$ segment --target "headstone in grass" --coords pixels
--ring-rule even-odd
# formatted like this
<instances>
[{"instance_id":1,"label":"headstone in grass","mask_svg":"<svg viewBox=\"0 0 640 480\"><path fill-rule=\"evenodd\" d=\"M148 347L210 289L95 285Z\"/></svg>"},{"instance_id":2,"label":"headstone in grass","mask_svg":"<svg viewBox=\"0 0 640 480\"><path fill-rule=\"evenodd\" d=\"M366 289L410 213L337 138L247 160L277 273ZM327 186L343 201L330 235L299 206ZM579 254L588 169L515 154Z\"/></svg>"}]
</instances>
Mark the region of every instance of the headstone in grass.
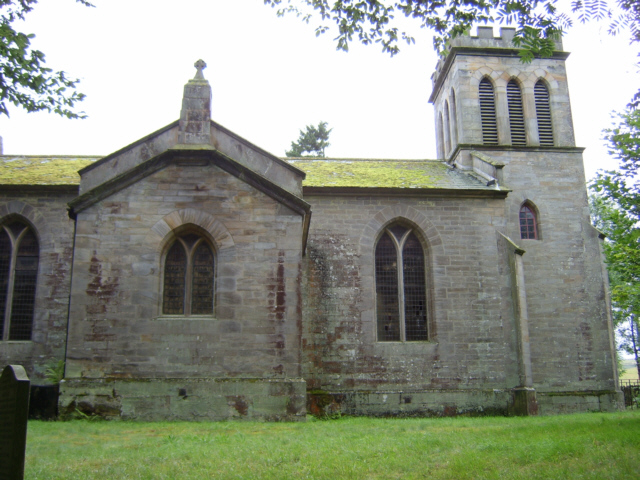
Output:
<instances>
[{"instance_id":1,"label":"headstone in grass","mask_svg":"<svg viewBox=\"0 0 640 480\"><path fill-rule=\"evenodd\" d=\"M27 422L29 406L30 382L23 367L18 365L9 365L4 368L0 380L0 480L22 480L24 476L24 466L27 430Z\"/></svg>"}]
</instances>

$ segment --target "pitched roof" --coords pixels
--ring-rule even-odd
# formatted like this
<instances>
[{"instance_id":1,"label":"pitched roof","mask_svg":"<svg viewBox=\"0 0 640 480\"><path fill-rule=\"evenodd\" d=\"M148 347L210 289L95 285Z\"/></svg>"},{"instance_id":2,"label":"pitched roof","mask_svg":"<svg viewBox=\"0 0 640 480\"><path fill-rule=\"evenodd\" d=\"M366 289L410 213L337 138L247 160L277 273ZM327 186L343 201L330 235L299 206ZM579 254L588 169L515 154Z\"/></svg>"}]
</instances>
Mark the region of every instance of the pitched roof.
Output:
<instances>
[{"instance_id":1,"label":"pitched roof","mask_svg":"<svg viewBox=\"0 0 640 480\"><path fill-rule=\"evenodd\" d=\"M333 187L419 189L476 190L495 190L495 187L487 187L486 183L471 175L449 166L444 162L435 160L348 159L308 158L285 158L287 162L305 172L307 176L303 183L304 187ZM80 177L77 172L102 158L98 156L29 156L5 155L0 157L0 185L79 185Z\"/></svg>"},{"instance_id":2,"label":"pitched roof","mask_svg":"<svg viewBox=\"0 0 640 480\"><path fill-rule=\"evenodd\" d=\"M471 175L451 167L443 161L430 160L357 159L299 158L288 158L289 163L306 172L307 176L303 183L304 187L345 187L368 188L387 188L469 190L495 190L495 187L488 187L486 183Z\"/></svg>"},{"instance_id":3,"label":"pitched roof","mask_svg":"<svg viewBox=\"0 0 640 480\"><path fill-rule=\"evenodd\" d=\"M13 155L1 155L0 160L0 184L5 185L78 185L80 181L79 170L101 158L97 156L35 156Z\"/></svg>"}]
</instances>

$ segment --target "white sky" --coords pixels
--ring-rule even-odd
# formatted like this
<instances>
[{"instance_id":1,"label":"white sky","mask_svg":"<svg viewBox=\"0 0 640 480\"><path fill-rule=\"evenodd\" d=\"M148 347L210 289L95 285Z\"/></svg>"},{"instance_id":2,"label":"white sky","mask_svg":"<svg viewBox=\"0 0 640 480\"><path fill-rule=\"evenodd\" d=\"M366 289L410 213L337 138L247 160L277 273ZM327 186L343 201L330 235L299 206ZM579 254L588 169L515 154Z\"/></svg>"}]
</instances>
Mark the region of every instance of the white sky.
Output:
<instances>
[{"instance_id":1,"label":"white sky","mask_svg":"<svg viewBox=\"0 0 640 480\"><path fill-rule=\"evenodd\" d=\"M336 52L331 33L315 38L313 21L308 26L293 16L280 18L259 0L94 0L96 8L86 8L72 0L42 1L28 17L25 30L37 34L32 44L46 53L48 66L81 79L80 90L89 97L80 105L90 118L72 121L46 113L27 114L16 107L11 109L11 118L0 117L0 128L5 154L107 155L179 118L183 85L195 74L194 62L201 57L209 66L204 72L213 89L212 119L275 155L282 156L304 126L326 120L333 129L327 154L334 157L407 158L436 158L432 106L427 102L430 92L430 77L437 60L428 31L407 24L416 38L416 45L406 46L394 59L380 52L379 45L364 47L354 43L350 53ZM577 146L588 147L585 156L588 178L599 168L611 168L601 137L601 130L611 124L610 111L621 110L640 86L640 78L634 63L637 49L628 46L626 37L612 38L597 24L575 27L564 40L565 50L573 52L567 63Z\"/></svg>"}]
</instances>

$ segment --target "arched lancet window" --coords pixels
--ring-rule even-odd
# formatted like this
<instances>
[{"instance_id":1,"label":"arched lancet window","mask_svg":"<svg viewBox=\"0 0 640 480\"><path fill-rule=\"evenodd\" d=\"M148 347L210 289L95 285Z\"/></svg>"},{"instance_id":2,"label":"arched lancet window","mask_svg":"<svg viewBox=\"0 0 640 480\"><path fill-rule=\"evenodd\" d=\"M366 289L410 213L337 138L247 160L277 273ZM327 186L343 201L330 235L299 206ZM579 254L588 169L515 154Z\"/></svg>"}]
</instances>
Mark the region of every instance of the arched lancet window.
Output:
<instances>
[{"instance_id":1,"label":"arched lancet window","mask_svg":"<svg viewBox=\"0 0 640 480\"><path fill-rule=\"evenodd\" d=\"M479 96L481 119L483 142L486 145L498 145L498 140L497 123L496 116L494 90L492 85L488 78L484 77L479 84Z\"/></svg>"},{"instance_id":2,"label":"arched lancet window","mask_svg":"<svg viewBox=\"0 0 640 480\"><path fill-rule=\"evenodd\" d=\"M537 217L534 208L528 203L524 203L520 209L519 215L520 231L521 239L538 239Z\"/></svg>"},{"instance_id":3,"label":"arched lancet window","mask_svg":"<svg viewBox=\"0 0 640 480\"><path fill-rule=\"evenodd\" d=\"M19 221L14 221L4 225L0 225L0 332L2 340L31 340L39 258L39 244L36 235L28 225Z\"/></svg>"},{"instance_id":4,"label":"arched lancet window","mask_svg":"<svg viewBox=\"0 0 640 480\"><path fill-rule=\"evenodd\" d=\"M526 138L524 118L521 91L519 86L515 80L510 80L507 85L507 96L512 146L526 146Z\"/></svg>"},{"instance_id":5,"label":"arched lancet window","mask_svg":"<svg viewBox=\"0 0 640 480\"><path fill-rule=\"evenodd\" d=\"M448 101L445 101L444 108L444 128L445 150L445 155L449 154L451 149L450 134L451 129L450 125L449 106Z\"/></svg>"},{"instance_id":6,"label":"arched lancet window","mask_svg":"<svg viewBox=\"0 0 640 480\"><path fill-rule=\"evenodd\" d=\"M377 341L428 341L425 252L421 243L412 229L401 225L396 225L386 229L376 245L375 256L376 301L377 305Z\"/></svg>"},{"instance_id":7,"label":"arched lancet window","mask_svg":"<svg viewBox=\"0 0 640 480\"><path fill-rule=\"evenodd\" d=\"M539 136L539 141L541 146L554 146L549 94L546 84L541 79L534 85L534 93Z\"/></svg>"},{"instance_id":8,"label":"arched lancet window","mask_svg":"<svg viewBox=\"0 0 640 480\"><path fill-rule=\"evenodd\" d=\"M454 146L458 144L457 127L458 129L457 121L456 98L455 91L451 88L451 104L450 102L451 110L451 120L452 124L451 133L452 145Z\"/></svg>"},{"instance_id":9,"label":"arched lancet window","mask_svg":"<svg viewBox=\"0 0 640 480\"><path fill-rule=\"evenodd\" d=\"M189 233L179 237L168 250L165 258L163 300L163 315L209 315L213 312L215 262L213 250L203 237L193 233Z\"/></svg>"},{"instance_id":10,"label":"arched lancet window","mask_svg":"<svg viewBox=\"0 0 640 480\"><path fill-rule=\"evenodd\" d=\"M444 129L442 113L440 111L438 114L438 126L437 130L438 138L438 156L440 159L444 159L445 155L444 133Z\"/></svg>"}]
</instances>

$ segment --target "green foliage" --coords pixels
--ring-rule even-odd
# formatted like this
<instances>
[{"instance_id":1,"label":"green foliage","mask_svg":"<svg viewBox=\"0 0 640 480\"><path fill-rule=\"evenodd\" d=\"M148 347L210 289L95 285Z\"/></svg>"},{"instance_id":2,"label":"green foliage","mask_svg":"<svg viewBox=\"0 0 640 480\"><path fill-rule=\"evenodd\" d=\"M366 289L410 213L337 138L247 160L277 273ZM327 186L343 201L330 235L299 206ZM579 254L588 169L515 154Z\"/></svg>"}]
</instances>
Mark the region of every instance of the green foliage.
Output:
<instances>
[{"instance_id":1,"label":"green foliage","mask_svg":"<svg viewBox=\"0 0 640 480\"><path fill-rule=\"evenodd\" d=\"M468 32L474 24L504 23L516 26L515 46L521 48L522 61L531 61L535 55L548 56L553 52L554 42L576 19L581 22L604 20L609 21L609 31L613 34L630 28L632 39L638 40L638 24L640 8L635 0L573 0L569 11L560 11L556 1L551 0L315 0L264 0L265 4L276 7L278 15L293 13L308 23L314 15L319 16L323 24L317 27L316 35L329 31L328 23L337 26L337 49L348 51L349 45L355 38L363 44L380 43L383 51L393 55L399 52L398 42L414 43L414 39L409 33L399 30L395 20L396 13L414 19L421 26L434 30L434 46L440 54L446 51L449 40Z\"/></svg>"},{"instance_id":2,"label":"green foliage","mask_svg":"<svg viewBox=\"0 0 640 480\"><path fill-rule=\"evenodd\" d=\"M506 418L502 417L473 418L403 419L344 418L338 421L311 421L295 423L225 422L144 422L110 421L30 422L25 465L25 478L36 479L190 479L400 479L575 479L636 478L640 457L640 411L619 413Z\"/></svg>"},{"instance_id":3,"label":"green foliage","mask_svg":"<svg viewBox=\"0 0 640 480\"><path fill-rule=\"evenodd\" d=\"M45 66L45 56L43 52L31 49L30 41L34 38L34 34L25 34L14 29L13 25L15 21L24 19L37 3L37 0L0 0L0 113L9 116L8 104L20 106L29 112L46 111L70 118L86 118L85 113L74 111L75 104L83 100L85 95L75 90L78 80L67 78L66 73L62 71L56 72ZM87 0L75 0L87 6L92 6Z\"/></svg>"},{"instance_id":4,"label":"green foliage","mask_svg":"<svg viewBox=\"0 0 640 480\"><path fill-rule=\"evenodd\" d=\"M306 126L306 130L300 130L300 135L298 141L291 143L291 150L285 152L287 157L325 157L325 149L330 146L328 139L332 129L327 129L328 122L320 122L317 127L310 125Z\"/></svg>"},{"instance_id":5,"label":"green foliage","mask_svg":"<svg viewBox=\"0 0 640 480\"><path fill-rule=\"evenodd\" d=\"M52 383L57 384L61 382L64 377L65 367L65 360L60 360L57 362L46 365L45 375L46 379Z\"/></svg>"},{"instance_id":6,"label":"green foliage","mask_svg":"<svg viewBox=\"0 0 640 480\"><path fill-rule=\"evenodd\" d=\"M619 162L619 170L615 171L600 172L590 187L597 194L591 198L592 217L596 226L608 236L604 246L604 252L609 271L614 318L622 350L634 355L640 374L640 323L640 179L638 175L640 167L640 110L628 110L625 114L618 114L616 127L605 131L605 137L609 145L609 154Z\"/></svg>"}]
</instances>

